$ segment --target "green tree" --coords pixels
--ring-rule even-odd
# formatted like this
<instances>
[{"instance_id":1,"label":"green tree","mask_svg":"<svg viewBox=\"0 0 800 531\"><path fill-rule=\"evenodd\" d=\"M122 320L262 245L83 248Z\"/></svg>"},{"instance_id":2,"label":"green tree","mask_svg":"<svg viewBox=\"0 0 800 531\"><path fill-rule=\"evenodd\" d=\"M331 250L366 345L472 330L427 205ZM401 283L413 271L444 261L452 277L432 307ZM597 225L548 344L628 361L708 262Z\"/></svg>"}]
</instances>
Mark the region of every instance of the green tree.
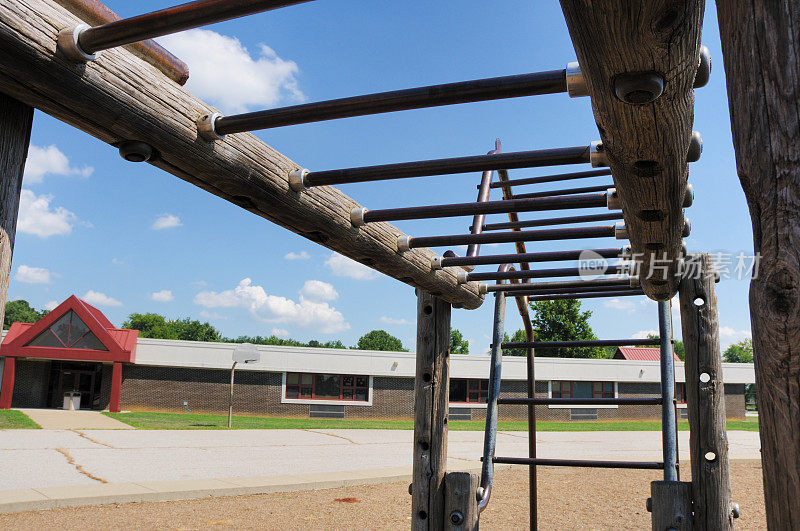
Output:
<instances>
[{"instance_id":1,"label":"green tree","mask_svg":"<svg viewBox=\"0 0 800 531\"><path fill-rule=\"evenodd\" d=\"M451 354L469 354L469 342L463 338L462 333L457 329L451 329L450 334L450 350Z\"/></svg>"},{"instance_id":2,"label":"green tree","mask_svg":"<svg viewBox=\"0 0 800 531\"><path fill-rule=\"evenodd\" d=\"M39 311L35 309L25 300L7 301L5 308L5 313L3 329L9 329L12 323L16 322L25 323L34 323L49 312L46 310Z\"/></svg>"},{"instance_id":3,"label":"green tree","mask_svg":"<svg viewBox=\"0 0 800 531\"><path fill-rule=\"evenodd\" d=\"M597 339L589 323L592 312L588 310L581 311L581 301L568 299L563 300L541 301L536 301L529 303L533 312L532 321L536 341L572 341ZM605 349L595 347L593 348L565 348L537 349L536 356L549 357L586 358L606 358Z\"/></svg>"},{"instance_id":4,"label":"green tree","mask_svg":"<svg viewBox=\"0 0 800 531\"><path fill-rule=\"evenodd\" d=\"M753 351L752 340L748 338L743 340L728 347L723 354L723 361L731 363L753 363Z\"/></svg>"},{"instance_id":5,"label":"green tree","mask_svg":"<svg viewBox=\"0 0 800 531\"><path fill-rule=\"evenodd\" d=\"M358 339L357 348L363 350L390 351L408 351L403 346L401 340L391 335L383 330L372 330Z\"/></svg>"},{"instance_id":6,"label":"green tree","mask_svg":"<svg viewBox=\"0 0 800 531\"><path fill-rule=\"evenodd\" d=\"M527 341L527 336L524 330L518 329L509 339L508 332L504 333L504 342L523 342ZM503 355L508 356L526 356L526 349L522 348L516 348L512 349L507 349L503 351Z\"/></svg>"},{"instance_id":7,"label":"green tree","mask_svg":"<svg viewBox=\"0 0 800 531\"><path fill-rule=\"evenodd\" d=\"M184 340L217 342L222 340L221 334L212 325L188 318L180 319L167 319L163 316L153 313L142 314L133 312L123 324L123 328L135 329L140 331L140 337L151 338Z\"/></svg>"}]
</instances>

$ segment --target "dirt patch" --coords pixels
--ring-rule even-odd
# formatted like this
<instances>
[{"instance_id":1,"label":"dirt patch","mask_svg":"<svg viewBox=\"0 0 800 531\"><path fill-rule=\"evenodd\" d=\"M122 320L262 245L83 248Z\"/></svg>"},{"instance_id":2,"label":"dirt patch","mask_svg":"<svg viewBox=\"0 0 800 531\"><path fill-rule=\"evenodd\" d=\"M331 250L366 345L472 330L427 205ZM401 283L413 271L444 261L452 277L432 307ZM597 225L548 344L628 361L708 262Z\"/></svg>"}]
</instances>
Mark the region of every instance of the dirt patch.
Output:
<instances>
[{"instance_id":1,"label":"dirt patch","mask_svg":"<svg viewBox=\"0 0 800 531\"><path fill-rule=\"evenodd\" d=\"M181 529L204 527L222 528L304 529L401 529L410 526L410 500L407 482L303 492L202 499L173 502L152 502L90 507L67 508L36 512L0 515L0 527L22 529L149 529L158 528ZM650 529L650 514L645 511L645 501L649 494L649 482L658 478L658 471L579 469L544 467L539 470L539 522L542 529L566 528L573 529ZM498 471L491 503L481 518L481 529L528 529L527 469ZM740 504L742 515L735 525L743 529L766 529L760 461L740 461L731 464L733 499ZM685 462L683 479L687 481L689 466ZM356 499L359 503L346 503L347 499Z\"/></svg>"}]
</instances>

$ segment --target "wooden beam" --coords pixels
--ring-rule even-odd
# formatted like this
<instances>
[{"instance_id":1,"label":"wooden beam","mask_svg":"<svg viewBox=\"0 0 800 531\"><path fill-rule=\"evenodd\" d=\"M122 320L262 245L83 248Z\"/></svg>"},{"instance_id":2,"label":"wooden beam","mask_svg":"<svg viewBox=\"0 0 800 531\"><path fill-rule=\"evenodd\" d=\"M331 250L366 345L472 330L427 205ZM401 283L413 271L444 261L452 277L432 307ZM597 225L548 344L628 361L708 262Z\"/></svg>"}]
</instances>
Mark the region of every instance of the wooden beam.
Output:
<instances>
[{"instance_id":1,"label":"wooden beam","mask_svg":"<svg viewBox=\"0 0 800 531\"><path fill-rule=\"evenodd\" d=\"M717 6L738 175L746 196L753 224L755 252L761 255L760 268L750 287L750 309L754 352L767 523L770 529L800 529L800 377L800 267L800 161L797 147L800 128L800 28L800 6L796 1L784 0L769 1L719 0Z\"/></svg>"},{"instance_id":2,"label":"wooden beam","mask_svg":"<svg viewBox=\"0 0 800 531\"><path fill-rule=\"evenodd\" d=\"M444 512L445 520L443 529L454 531L476 531L479 527L479 513L477 499L477 491L479 484L479 476L468 472L451 472L446 474L445 481L445 508Z\"/></svg>"},{"instance_id":3,"label":"wooden beam","mask_svg":"<svg viewBox=\"0 0 800 531\"><path fill-rule=\"evenodd\" d=\"M687 156L692 129L694 96L692 89L699 60L700 33L704 6L703 0L655 0L646 2L575 0L560 0L582 72L586 80L598 129L620 199L633 253L642 253L641 269L646 277L654 258L669 260L669 271L656 269L653 278L642 278L642 288L649 298L665 301L677 292L676 259L680 256L684 223L683 200L687 182ZM656 73L663 77L663 93L652 103L629 105L616 97L615 81L638 73Z\"/></svg>"},{"instance_id":4,"label":"wooden beam","mask_svg":"<svg viewBox=\"0 0 800 531\"><path fill-rule=\"evenodd\" d=\"M200 116L215 110L166 77L161 71L146 63L125 48L106 50L97 61L78 65L55 56L58 30L82 22L54 0L16 0L0 4L0 90L112 145L128 140L147 141L157 152L152 164L247 210L320 244L459 307L476 308L483 302L476 282L459 286L454 268L432 271L430 265L435 252L420 248L399 255L396 244L400 230L388 223L376 223L356 229L350 222L350 210L359 205L336 188L320 187L298 194L288 188L288 174L300 166L249 133L230 135L224 140L212 143L199 139L195 122Z\"/></svg>"},{"instance_id":5,"label":"wooden beam","mask_svg":"<svg viewBox=\"0 0 800 531\"><path fill-rule=\"evenodd\" d=\"M0 323L3 322L10 278L12 258L22 182L25 163L27 156L32 126L33 108L5 95L0 92Z\"/></svg>"},{"instance_id":6,"label":"wooden beam","mask_svg":"<svg viewBox=\"0 0 800 531\"><path fill-rule=\"evenodd\" d=\"M669 530L680 531L690 531L694 529L714 529L693 525L692 512L692 484L687 482L669 481L652 481L651 486L651 494L650 503L652 530L657 531L665 531Z\"/></svg>"},{"instance_id":7,"label":"wooden beam","mask_svg":"<svg viewBox=\"0 0 800 531\"><path fill-rule=\"evenodd\" d=\"M414 435L412 501L412 530L442 530L445 524L444 505L444 481L447 458L449 387L450 305L435 296L420 292L418 296L417 315L416 370L414 408Z\"/></svg>"},{"instance_id":8,"label":"wooden beam","mask_svg":"<svg viewBox=\"0 0 800 531\"><path fill-rule=\"evenodd\" d=\"M715 291L716 274L712 257L707 254L687 256L689 275L681 281L679 290L682 334L685 350L686 397L690 432L690 448L694 509L695 528L721 530L733 528L730 475L726 429L725 397L720 350L717 299Z\"/></svg>"}]
</instances>

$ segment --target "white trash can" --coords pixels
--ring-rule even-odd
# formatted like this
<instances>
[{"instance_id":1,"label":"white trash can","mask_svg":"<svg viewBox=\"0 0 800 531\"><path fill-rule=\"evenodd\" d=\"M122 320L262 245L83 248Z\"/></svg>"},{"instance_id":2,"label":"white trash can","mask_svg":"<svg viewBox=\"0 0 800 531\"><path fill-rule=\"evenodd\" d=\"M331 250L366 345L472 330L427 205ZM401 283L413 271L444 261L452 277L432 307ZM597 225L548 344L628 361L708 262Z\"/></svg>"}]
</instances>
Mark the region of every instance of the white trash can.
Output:
<instances>
[{"instance_id":1,"label":"white trash can","mask_svg":"<svg viewBox=\"0 0 800 531\"><path fill-rule=\"evenodd\" d=\"M65 392L63 399L63 404L62 408L65 410L79 410L80 408L81 392Z\"/></svg>"}]
</instances>

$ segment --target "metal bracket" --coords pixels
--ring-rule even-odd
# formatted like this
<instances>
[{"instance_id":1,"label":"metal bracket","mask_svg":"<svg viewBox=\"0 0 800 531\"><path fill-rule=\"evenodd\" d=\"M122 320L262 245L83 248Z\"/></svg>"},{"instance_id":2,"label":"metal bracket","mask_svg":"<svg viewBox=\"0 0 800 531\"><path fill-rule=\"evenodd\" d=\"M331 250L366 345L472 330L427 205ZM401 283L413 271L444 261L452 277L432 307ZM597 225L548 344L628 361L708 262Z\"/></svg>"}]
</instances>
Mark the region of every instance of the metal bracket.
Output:
<instances>
[{"instance_id":1,"label":"metal bracket","mask_svg":"<svg viewBox=\"0 0 800 531\"><path fill-rule=\"evenodd\" d=\"M687 184L682 207L686 208L691 207L693 203L694 197L694 192L693 185Z\"/></svg>"},{"instance_id":2,"label":"metal bracket","mask_svg":"<svg viewBox=\"0 0 800 531\"><path fill-rule=\"evenodd\" d=\"M458 272L457 273L457 281L459 285L468 283L468 272L464 271L460 271Z\"/></svg>"},{"instance_id":3,"label":"metal bracket","mask_svg":"<svg viewBox=\"0 0 800 531\"><path fill-rule=\"evenodd\" d=\"M610 210L621 210L622 208L620 200L616 188L609 188L606 193L607 199L607 208Z\"/></svg>"},{"instance_id":4,"label":"metal bracket","mask_svg":"<svg viewBox=\"0 0 800 531\"><path fill-rule=\"evenodd\" d=\"M350 213L350 218L351 224L355 227L365 226L364 215L368 210L364 207L354 207Z\"/></svg>"},{"instance_id":5,"label":"metal bracket","mask_svg":"<svg viewBox=\"0 0 800 531\"><path fill-rule=\"evenodd\" d=\"M400 235L397 239L397 249L399 253L403 253L411 250L410 243L411 237L407 235Z\"/></svg>"},{"instance_id":6,"label":"metal bracket","mask_svg":"<svg viewBox=\"0 0 800 531\"><path fill-rule=\"evenodd\" d=\"M701 156L703 147L701 134L697 131L693 131L690 138L689 147L687 154L687 162L691 163L695 162L699 160Z\"/></svg>"},{"instance_id":7,"label":"metal bracket","mask_svg":"<svg viewBox=\"0 0 800 531\"><path fill-rule=\"evenodd\" d=\"M615 239L629 239L628 232L626 227L625 222L617 222L615 225Z\"/></svg>"},{"instance_id":8,"label":"metal bracket","mask_svg":"<svg viewBox=\"0 0 800 531\"><path fill-rule=\"evenodd\" d=\"M478 293L482 295L485 295L488 291L487 287L488 287L486 283L478 283Z\"/></svg>"},{"instance_id":9,"label":"metal bracket","mask_svg":"<svg viewBox=\"0 0 800 531\"><path fill-rule=\"evenodd\" d=\"M578 62L571 62L567 64L565 71L565 76L567 91L570 97L584 97L589 95L588 88L580 67Z\"/></svg>"},{"instance_id":10,"label":"metal bracket","mask_svg":"<svg viewBox=\"0 0 800 531\"><path fill-rule=\"evenodd\" d=\"M431 270L435 271L436 270L442 270L441 258L442 257L436 256L432 258L431 259Z\"/></svg>"},{"instance_id":11,"label":"metal bracket","mask_svg":"<svg viewBox=\"0 0 800 531\"><path fill-rule=\"evenodd\" d=\"M608 167L608 160L601 141L592 141L590 144L590 162L593 167Z\"/></svg>"},{"instance_id":12,"label":"metal bracket","mask_svg":"<svg viewBox=\"0 0 800 531\"><path fill-rule=\"evenodd\" d=\"M217 119L224 116L220 113L215 112L202 115L196 122L199 136L205 140L211 142L224 139L226 135L221 135L217 133L215 125Z\"/></svg>"},{"instance_id":13,"label":"metal bracket","mask_svg":"<svg viewBox=\"0 0 800 531\"><path fill-rule=\"evenodd\" d=\"M81 24L74 27L65 28L60 31L57 38L57 50L66 58L77 63L84 63L95 60L99 57L101 52L90 53L82 49L78 41L80 34L90 28L88 24Z\"/></svg>"},{"instance_id":14,"label":"metal bracket","mask_svg":"<svg viewBox=\"0 0 800 531\"><path fill-rule=\"evenodd\" d=\"M305 182L306 177L310 172L309 170L302 168L300 169L296 169L291 172L288 177L289 185L292 190L297 192L301 192L308 189Z\"/></svg>"},{"instance_id":15,"label":"metal bracket","mask_svg":"<svg viewBox=\"0 0 800 531\"><path fill-rule=\"evenodd\" d=\"M688 237L691 233L691 223L689 219L690 218L684 218L684 225L682 235L683 239L684 238Z\"/></svg>"},{"instance_id":16,"label":"metal bracket","mask_svg":"<svg viewBox=\"0 0 800 531\"><path fill-rule=\"evenodd\" d=\"M710 50L705 46L700 46L698 68L696 72L693 88L698 88L703 87L709 82L711 70L712 67Z\"/></svg>"}]
</instances>

